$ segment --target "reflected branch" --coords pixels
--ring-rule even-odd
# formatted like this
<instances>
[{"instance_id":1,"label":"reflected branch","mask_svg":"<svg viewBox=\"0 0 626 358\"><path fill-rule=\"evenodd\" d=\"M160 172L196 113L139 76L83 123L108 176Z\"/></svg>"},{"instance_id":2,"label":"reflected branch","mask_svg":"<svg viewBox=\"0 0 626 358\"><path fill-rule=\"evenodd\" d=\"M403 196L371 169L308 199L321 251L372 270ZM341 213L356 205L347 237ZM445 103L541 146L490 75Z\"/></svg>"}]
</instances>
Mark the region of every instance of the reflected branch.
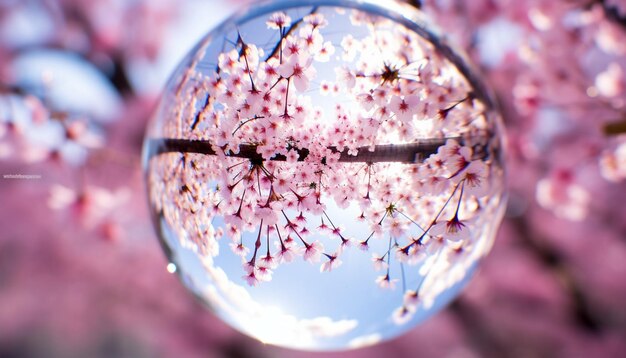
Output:
<instances>
[{"instance_id":1,"label":"reflected branch","mask_svg":"<svg viewBox=\"0 0 626 358\"><path fill-rule=\"evenodd\" d=\"M415 143L403 144L389 144L359 147L356 155L350 154L347 148L342 150L334 146L327 147L331 152L339 155L338 162L353 163L377 163L386 162L417 163L422 162L431 155L437 153L437 150L449 140L455 140L461 144L467 141L460 137L452 137L437 139L424 139ZM206 140L196 140L163 138L149 140L148 147L148 158L167 153L193 153L209 155L217 155L217 150L221 150L228 157L248 159L252 162L259 163L265 161L262 155L257 152L258 145L250 144L241 144L237 153L222 147L218 147ZM486 159L488 155L487 147L480 145L474 145L474 159ZM299 162L305 161L311 154L308 148L288 148L297 151ZM276 154L269 160L276 161L287 161L286 155ZM325 157L321 161L325 165Z\"/></svg>"}]
</instances>

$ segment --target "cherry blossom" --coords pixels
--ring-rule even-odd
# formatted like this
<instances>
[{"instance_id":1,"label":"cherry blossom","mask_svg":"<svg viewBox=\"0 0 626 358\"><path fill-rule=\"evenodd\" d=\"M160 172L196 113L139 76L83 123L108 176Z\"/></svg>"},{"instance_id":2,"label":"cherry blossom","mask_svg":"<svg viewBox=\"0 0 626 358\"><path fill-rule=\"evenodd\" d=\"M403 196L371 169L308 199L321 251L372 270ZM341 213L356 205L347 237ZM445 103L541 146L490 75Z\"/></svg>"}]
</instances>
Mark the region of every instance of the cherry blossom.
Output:
<instances>
[{"instance_id":1,"label":"cherry blossom","mask_svg":"<svg viewBox=\"0 0 626 358\"><path fill-rule=\"evenodd\" d=\"M568 171L557 171L551 178L541 180L537 186L537 200L539 204L555 211L555 214L564 218L571 220L579 220L585 217L591 200L589 193L580 185L575 182Z\"/></svg>"},{"instance_id":2,"label":"cherry blossom","mask_svg":"<svg viewBox=\"0 0 626 358\"><path fill-rule=\"evenodd\" d=\"M404 306L401 306L394 310L392 317L394 323L398 325L403 325L407 323L413 316L413 312L410 311L408 307Z\"/></svg>"},{"instance_id":3,"label":"cherry blossom","mask_svg":"<svg viewBox=\"0 0 626 358\"><path fill-rule=\"evenodd\" d=\"M342 264L342 261L337 258L339 256L336 254L334 255L324 255L329 259L321 265L320 270L322 272L326 271L329 272L335 269Z\"/></svg>"},{"instance_id":4,"label":"cherry blossom","mask_svg":"<svg viewBox=\"0 0 626 358\"><path fill-rule=\"evenodd\" d=\"M447 239L453 242L457 242L462 241L470 236L469 235L466 223L458 218L458 215L454 215L451 219L438 222L430 229L430 234L435 235L441 235Z\"/></svg>"},{"instance_id":5,"label":"cherry blossom","mask_svg":"<svg viewBox=\"0 0 626 358\"><path fill-rule=\"evenodd\" d=\"M303 258L304 260L312 263L319 262L323 251L323 246L320 242L316 241L312 243L307 245L305 245L305 250L304 248Z\"/></svg>"},{"instance_id":6,"label":"cherry blossom","mask_svg":"<svg viewBox=\"0 0 626 358\"><path fill-rule=\"evenodd\" d=\"M400 98L399 96L395 96L391 99L390 104L391 109L395 114L400 121L405 122L410 122L415 114L420 112L418 105L420 104L420 100L418 96L414 95L411 95L404 98Z\"/></svg>"},{"instance_id":7,"label":"cherry blossom","mask_svg":"<svg viewBox=\"0 0 626 358\"><path fill-rule=\"evenodd\" d=\"M395 289L396 284L398 280L396 279L390 279L390 277L388 273L387 275L379 276L376 280L376 282L381 288L386 289L391 289L391 290Z\"/></svg>"},{"instance_id":8,"label":"cherry blossom","mask_svg":"<svg viewBox=\"0 0 626 358\"><path fill-rule=\"evenodd\" d=\"M270 17L267 22L267 26L272 29L282 29L287 27L291 25L291 19L288 15L283 12L277 12L273 14Z\"/></svg>"},{"instance_id":9,"label":"cherry blossom","mask_svg":"<svg viewBox=\"0 0 626 358\"><path fill-rule=\"evenodd\" d=\"M374 266L377 271L385 270L389 267L386 261L385 256L380 256L376 254L372 254L372 261L374 262Z\"/></svg>"},{"instance_id":10,"label":"cherry blossom","mask_svg":"<svg viewBox=\"0 0 626 358\"><path fill-rule=\"evenodd\" d=\"M352 288L364 280L376 289L376 264L403 290L376 292L397 307L380 319L381 306L366 301L369 317L407 328L429 311L438 294L458 284L491 247L491 240L481 240L494 217L502 142L489 141L492 117L482 95L447 63L446 56L419 39L372 16L343 9L310 13L303 7L274 16L267 13L251 33L243 23L225 37L217 36L174 75L161 107L184 103L165 115L163 131L150 134L168 139L152 159L157 176L149 177L154 207L155 223L172 254L188 253L172 265L192 291L215 308L241 302L231 313L255 312L254 317L272 317L254 329L267 339L273 321L292 322L274 308L253 301L258 291L273 291L272 297L286 298L289 294L274 284L293 273L311 285L329 283L354 268L353 258L363 256L371 266L349 279ZM2 326L12 327L1 335L10 353L36 330L43 338L42 349L65 353L66 345L47 347L69 330L79 346L99 352L102 330L129 326L133 332L145 332L145 306L187 317L182 322L165 313L150 318L164 321L146 329L169 339L144 341L125 334L138 349L165 351L167 355L206 355L209 345L203 332L216 332L182 294L158 275L164 264L147 239L150 227L143 212L136 170L137 140L154 103L141 95L159 88L136 74L152 67L148 62L169 39L165 35L185 2L145 2L60 0L26 5L16 1L0 5L2 37L0 67L5 74L0 91L0 155L4 170L42 170L43 178L32 185L4 179L2 248L4 268ZM415 2L444 29L445 34L465 47L497 94L509 129L507 165L512 193L504 231L476 281L452 307L392 346L397 354L411 355L417 344L423 352L478 355L515 355L520 343L497 332L525 334L523 351L536 356L555 355L541 342L554 341L563 355L618 356L624 347L611 337L619 336L620 324L605 321L622 306L623 290L614 277L620 277L624 210L614 204L623 201L624 165L624 5L616 0L590 2L478 1L470 5L457 1L425 1ZM13 66L24 53L50 46L95 64L123 98L122 120L107 122L55 105L48 87L62 81L42 73L43 90L18 83L22 70ZM278 71L291 57L293 44L316 71L304 93ZM120 279L127 280L139 306L117 305L114 300L103 300L117 313L102 315L102 304L93 304L84 313L72 297L119 295ZM300 271L302 265L318 275L318 267L302 261L306 244L323 242L322 267L330 255L344 263L337 269L314 277ZM381 145L413 145L428 146L397 162L381 160ZM392 102L414 96L421 100L408 124L400 121ZM198 274L183 267L193 255L207 264L203 278L216 284L211 289L198 284ZM462 222L469 235L462 242L447 238L446 223ZM384 330L352 339L353 345L374 344L389 338ZM22 296L42 291L55 301L54 311ZM302 342L308 330L295 330L269 342ZM333 322L310 320L304 324L322 335ZM339 310L344 292L320 290ZM404 225L405 233L389 241L391 221ZM345 245L341 237L377 254L376 259ZM338 31L345 14L356 31ZM384 355L387 345L354 355ZM109 200L129 184L126 200ZM50 28L43 37L29 30L39 25ZM36 19L26 32L18 18ZM103 246L92 237L117 238ZM529 309L519 310L519 301L536 303ZM72 290L60 290L68 279L76 283ZM339 322L332 332L345 331L346 323ZM232 257L232 268L217 267ZM13 225L27 217L29 225ZM104 13L115 21L100 21ZM148 276L155 290L144 285ZM261 240L256 240L261 219Z\"/></svg>"},{"instance_id":11,"label":"cherry blossom","mask_svg":"<svg viewBox=\"0 0 626 358\"><path fill-rule=\"evenodd\" d=\"M603 156L600 163L601 167L601 172L604 177L608 180L615 182L623 181L626 177L626 143L622 143L613 151L607 151Z\"/></svg>"},{"instance_id":12,"label":"cherry blossom","mask_svg":"<svg viewBox=\"0 0 626 358\"><path fill-rule=\"evenodd\" d=\"M424 298L419 304L429 309L436 297L462 280L488 251L503 202L503 173L498 113L491 99L465 66L429 38L381 16L364 16L358 9L343 13L321 7L302 12L291 11L267 13L258 19L266 28L246 22L225 30L223 47L207 39L182 67L185 75L173 77L176 90L158 109L153 133L146 141L150 205L163 212L163 219L183 244L188 241L217 255L215 260L238 260L244 275L236 275L253 296L257 287L275 287L277 278L304 269L301 262L320 263L319 269L330 282L351 270L360 251L375 251L371 269L383 275L364 275L358 279L370 289L402 287L402 295L414 292ZM208 221L231 238L230 253L219 252L217 242L201 244ZM332 31L338 25L359 31ZM419 287L409 287L409 282L425 282ZM395 296L397 306L407 305ZM463 245L463 255L453 255ZM417 304L408 307L413 313Z\"/></svg>"},{"instance_id":13,"label":"cherry blossom","mask_svg":"<svg viewBox=\"0 0 626 358\"><path fill-rule=\"evenodd\" d=\"M316 73L314 67L311 67L312 59L302 55L292 54L280 68L279 72L281 75L289 80L293 80L293 84L298 91L306 91L309 86L309 82L314 78Z\"/></svg>"}]
</instances>

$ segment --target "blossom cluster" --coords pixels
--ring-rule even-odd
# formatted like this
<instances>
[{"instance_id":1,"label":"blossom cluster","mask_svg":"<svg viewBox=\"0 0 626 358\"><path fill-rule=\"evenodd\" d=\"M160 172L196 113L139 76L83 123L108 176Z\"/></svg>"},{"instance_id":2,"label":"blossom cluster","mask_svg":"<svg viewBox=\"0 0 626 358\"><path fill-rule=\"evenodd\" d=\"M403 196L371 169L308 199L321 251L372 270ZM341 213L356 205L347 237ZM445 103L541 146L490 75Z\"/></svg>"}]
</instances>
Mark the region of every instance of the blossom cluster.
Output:
<instances>
[{"instance_id":1,"label":"blossom cluster","mask_svg":"<svg viewBox=\"0 0 626 358\"><path fill-rule=\"evenodd\" d=\"M113 345L117 355L220 355L267 356L283 355L309 357L308 353L285 352L241 338L211 317L171 279L145 213L140 171L136 156L153 98L136 98L156 94L155 78L170 74L160 61L156 77L150 62L157 50L177 58L191 37L188 24L202 32L228 10L222 1L49 0L0 2L0 165L3 171L0 212L0 350L6 355L110 356ZM508 214L493 252L484 262L480 274L449 308L403 338L365 350L340 353L345 357L414 356L417 348L425 356L465 355L480 356L577 356L619 357L623 353L625 281L616 279L626 274L624 245L626 208L624 130L625 0L559 1L525 0L411 0L469 52L501 102L509 135L507 165L512 189ZM403 302L395 317L396 322L418 315L425 288L417 295L416 279L408 277L405 291L395 244L387 257L388 236L367 241L368 254L357 249L370 233L353 229L366 221L345 222L337 212L327 212L353 245L326 266L334 270L315 279L330 281L353 267L353 257L362 257L381 273L367 279L395 289L349 298L352 307L377 294ZM297 328L293 318L245 299L245 290L223 282L217 289L233 292L228 301L238 300L237 310L266 318L257 328L267 343L273 326L288 327L283 339L296 341L307 328L324 334L362 328L352 320L305 319ZM231 253L229 239L218 243L202 237L224 237L224 223L215 215L204 236L187 235L195 230L180 230L185 244L207 252L205 268L210 279L227 278L226 271L212 266ZM170 157L178 175L186 174L189 197L208 199L196 179L208 184L212 175L191 171L190 166L206 167L206 156L191 154ZM338 81L323 70L324 62L313 61L316 71L305 94L336 102L350 76ZM333 39L336 21L326 12L324 40L336 48L329 61L339 56L354 59L361 53L361 31ZM330 260L321 254L318 265L303 264L301 256L291 255L291 264L272 268L272 280L248 289L251 295L268 288L278 299L281 292L274 284L301 264L315 272ZM63 55L83 64L90 63L101 78L96 80L73 65L69 75L57 74L64 66L48 60L50 53ZM312 237L333 255L340 238L329 244L315 229L331 224L304 214ZM196 69L207 76L217 68L217 54L230 50L238 37L233 33L224 49L218 43L214 61L204 62ZM99 92L95 103L84 96L103 81L112 83L119 103L111 106L111 94ZM274 49L278 37L259 42L242 31L242 38L263 50L262 63ZM191 82L179 94L197 103L181 119L186 121L203 107L205 98L190 96ZM353 338L349 347L371 345L387 338L379 332ZM124 119L104 124L92 117L91 110L102 107ZM61 95L77 109L58 104L56 88L74 84L76 78L85 86ZM17 66L34 53L46 53L45 69ZM254 247L256 232L242 232L248 260ZM40 179L31 181L5 179L11 173L36 173ZM167 137L185 138L193 121L169 132ZM275 232L259 250L265 258L267 245L276 259ZM314 298L332 300L326 307L337 307L337 296L326 291ZM453 218L460 191L456 192L444 219ZM102 244L99 233L125 239ZM66 138L66 126L76 126L78 137ZM237 260L236 270L227 274L236 281L243 273ZM33 78L41 74L45 89L34 88ZM289 29L305 13L290 13ZM368 304L368 316L373 316L384 307ZM361 161L369 151L360 149L352 159ZM484 152L475 147L472 156L485 159ZM174 196L184 187L173 185L168 193ZM294 282L316 283L298 275ZM189 199L187 209L201 209ZM406 269L406 273L418 271L419 264ZM365 106L371 101L367 94L361 98ZM187 214L185 228L194 228ZM357 274L342 282L354 284ZM209 202L220 202L214 192ZM276 36L281 25L269 30Z\"/></svg>"},{"instance_id":2,"label":"blossom cluster","mask_svg":"<svg viewBox=\"0 0 626 358\"><path fill-rule=\"evenodd\" d=\"M511 159L520 171L531 172L533 185L512 180L513 188L534 197L539 205L565 221L577 222L593 217L605 210L595 210L594 193L619 190L626 179L624 149L625 137L626 51L626 39L623 1L592 1L585 6L580 2L544 2L532 0L517 3L513 6L505 1L495 1L489 12L482 13L460 14L441 1L428 1L426 6L440 22L466 42L471 34L459 29L455 22L464 21L480 36L483 44L495 40L495 32L506 31L511 34L513 46L503 57L494 59L480 49L474 55L477 61L487 64L490 82L503 94L513 155Z\"/></svg>"},{"instance_id":3,"label":"blossom cluster","mask_svg":"<svg viewBox=\"0 0 626 358\"><path fill-rule=\"evenodd\" d=\"M116 189L104 180L94 179L91 174L103 167L127 168L135 166L136 159L123 152L118 140L110 138L121 124L115 121L122 116L140 116L136 108L149 105L147 99L139 99L143 93L135 93L129 69L136 63L155 58L162 47L163 33L170 28L162 23L172 18L174 3L168 0L149 5L146 1L131 2L103 0L89 2L70 0L44 2L3 2L0 6L1 25L0 60L0 161L9 165L28 166L28 171L36 171L48 185L47 197L43 200L47 207L55 211L55 218L67 218L88 233L107 239L120 238L127 220L122 218L119 209L128 203L130 192L128 183L115 183ZM102 21L105 12L112 21ZM141 127L143 121L139 120L132 125Z\"/></svg>"},{"instance_id":4,"label":"blossom cluster","mask_svg":"<svg viewBox=\"0 0 626 358\"><path fill-rule=\"evenodd\" d=\"M341 266L343 253L353 245L367 252L374 241L384 241L388 251L374 253L372 262L383 274L371 280L383 288L393 288L400 278L390 276L390 265L415 265L422 278L415 289L404 288L410 297L418 294L427 309L444 290L463 279L489 248L502 203L502 169L500 159L497 120L487 98L481 98L462 72L433 45L412 31L389 20L356 11L349 15L350 26L366 31L360 39L348 34L328 39L324 29L333 25L324 12L314 11L298 20L283 12L274 13L266 20L268 31L278 33L278 42L268 50L248 39L244 29L236 30L232 48L213 54L207 43L177 81L172 95L165 97L159 135L153 138L148 165L150 195L155 212L167 222L183 245L201 256L221 256L219 240L227 237L231 251L242 259L244 281L251 286L270 281L275 270L297 258L313 263L321 262L320 272L332 271ZM173 137L206 146L206 154L186 152L180 148L159 152ZM410 299L398 312L414 313L418 301ZM370 233L360 238L349 228L354 222ZM412 314L399 314L396 323L403 323ZM205 63L217 62L215 69L208 73ZM433 144L428 151L423 143Z\"/></svg>"}]
</instances>

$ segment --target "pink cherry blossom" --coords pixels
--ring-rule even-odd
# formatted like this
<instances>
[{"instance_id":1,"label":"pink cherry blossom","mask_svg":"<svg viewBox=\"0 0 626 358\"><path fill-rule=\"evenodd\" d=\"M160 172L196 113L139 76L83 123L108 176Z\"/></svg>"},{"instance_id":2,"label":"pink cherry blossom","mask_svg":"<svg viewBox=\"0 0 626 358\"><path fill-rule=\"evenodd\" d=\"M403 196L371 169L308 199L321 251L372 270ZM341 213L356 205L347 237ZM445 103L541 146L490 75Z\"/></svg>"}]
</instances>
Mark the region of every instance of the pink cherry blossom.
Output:
<instances>
[{"instance_id":1,"label":"pink cherry blossom","mask_svg":"<svg viewBox=\"0 0 626 358\"><path fill-rule=\"evenodd\" d=\"M324 249L323 245L318 241L313 242L313 243L306 245L303 255L303 259L308 262L313 263L319 262Z\"/></svg>"},{"instance_id":2,"label":"pink cherry blossom","mask_svg":"<svg viewBox=\"0 0 626 358\"><path fill-rule=\"evenodd\" d=\"M420 100L418 96L414 95L410 95L403 98L398 97L400 96L395 96L391 99L390 103L391 109L395 114L400 121L405 122L410 122L413 118L418 112L418 107Z\"/></svg>"},{"instance_id":3,"label":"pink cherry blossom","mask_svg":"<svg viewBox=\"0 0 626 358\"><path fill-rule=\"evenodd\" d=\"M338 259L338 255L336 254L334 255L327 255L325 256L329 259L323 263L320 267L320 272L329 272L335 269L341 265L342 261Z\"/></svg>"},{"instance_id":4,"label":"pink cherry blossom","mask_svg":"<svg viewBox=\"0 0 626 358\"><path fill-rule=\"evenodd\" d=\"M268 28L275 29L280 29L291 26L291 21L292 21L290 16L283 12L277 12L273 14L272 14L269 19L266 23L268 27Z\"/></svg>"},{"instance_id":5,"label":"pink cherry blossom","mask_svg":"<svg viewBox=\"0 0 626 358\"><path fill-rule=\"evenodd\" d=\"M563 171L558 171L550 178L542 179L537 185L536 197L539 204L549 209L554 210L558 216L571 220L580 220L586 216L591 199L589 193L580 185L574 182L569 172Z\"/></svg>"},{"instance_id":6,"label":"pink cherry blossom","mask_svg":"<svg viewBox=\"0 0 626 358\"><path fill-rule=\"evenodd\" d=\"M376 279L376 283L382 288L384 289L388 289L392 290L395 289L395 286L398 280L396 279L390 279L390 278L389 274L385 274L387 275L380 276Z\"/></svg>"},{"instance_id":7,"label":"pink cherry blossom","mask_svg":"<svg viewBox=\"0 0 626 358\"><path fill-rule=\"evenodd\" d=\"M426 0L421 8L456 41L467 49L502 104L510 142L485 142L492 125L489 107L439 51L411 33L356 11L312 13L284 11L257 20L272 37L260 44L241 23L241 33L230 32L223 50L209 48L174 78L165 95L180 105L168 112L161 134L164 138L209 143L200 150L216 155L172 151L155 155L148 177L152 206L161 228L171 226L168 237L204 260L213 279L223 274L207 264L217 256L232 257L231 250L218 247L223 233L244 262L230 279L243 282L249 294L300 263L282 265L304 256L309 240L319 240L347 270L354 256L367 254L345 247L342 236L381 253L369 264L389 272L400 283L399 267L425 277L424 282L406 281L402 300L392 292L397 305L388 322L410 323L419 304L424 309L483 253L479 234L495 213L488 204L496 202L502 159L508 169L511 203L493 255L489 256L473 283L453 306L425 324L430 328L393 342L397 355L413 355L416 344L425 355L494 355L510 356L521 350L535 356L554 355L542 342L554 341L562 355L617 356L625 349L617 338L622 327L604 318L619 312L624 295L620 284L624 209L615 204L624 200L624 63L626 36L622 22L626 9L621 0L595 2L477 1L464 7L452 2ZM0 155L5 172L42 170L43 179L32 183L4 179L1 252L10 253L2 294L3 342L18 350L34 329L44 337L42 350L67 353L62 338L69 330L78 347L99 352L90 345L112 326L172 338L158 341L129 335L133 347L178 356L212 353L211 343L224 348L232 343L197 338L205 331L216 332L178 290L162 290L170 284L156 277L165 264L149 244L150 224L142 209L136 142L155 103L135 69L147 70L163 44L169 30L183 3L137 1L132 4L61 0L43 5L2 4L0 67L6 75L0 90ZM15 82L21 71L13 65L25 52L51 46L69 54L75 52L110 79L123 102L119 121L105 122L55 106L50 85L60 81L44 74L42 91ZM412 164L354 161L380 154L380 145L409 145L418 139L421 144L436 143L431 151L407 159ZM125 296L117 290L120 278L128 279L138 306L107 300L113 315L95 299L85 312L73 297ZM38 19L30 27L50 26L43 38L13 26L23 17ZM36 296L43 288L55 303L53 312L36 301L23 300L24 292ZM293 59L297 51L299 66L317 70L314 76L298 79ZM363 31L334 31L344 15ZM390 346L384 345L352 355L385 356ZM413 113L401 111L402 103L412 96L421 99ZM388 241L392 225L404 226L404 234ZM448 227L468 235L461 241L451 240ZM179 264L176 271L190 284L195 279ZM131 188L118 203L115 188ZM145 307L162 307L147 321ZM369 336L353 342L377 342L385 337ZM68 279L77 284L72 290L60 290ZM167 311L189 316L179 323ZM154 289L136 280L150 276ZM390 215L382 216L390 202L396 206ZM533 308L520 310L519 303L531 301ZM344 270L323 274L330 281ZM116 239L103 244L93 236ZM262 219L261 240L254 241ZM124 72L134 78L124 86ZM325 211L333 221L319 221ZM523 347L513 337L525 335ZM114 21L100 22L103 12ZM310 100L320 92L325 101ZM27 218L30 225L13 225ZM485 324L475 325L477 315ZM506 32L506 41L496 39Z\"/></svg>"},{"instance_id":8,"label":"pink cherry blossom","mask_svg":"<svg viewBox=\"0 0 626 358\"><path fill-rule=\"evenodd\" d=\"M299 91L305 91L308 89L310 81L315 78L316 74L315 68L311 66L312 62L312 58L308 57L305 55L298 55L294 54L287 59L279 68L279 73L285 78L293 82L295 88Z\"/></svg>"},{"instance_id":9,"label":"pink cherry blossom","mask_svg":"<svg viewBox=\"0 0 626 358\"><path fill-rule=\"evenodd\" d=\"M372 254L372 262L373 260L375 270L380 271L385 270L389 267L386 261L385 256L380 256L376 254Z\"/></svg>"}]
</instances>

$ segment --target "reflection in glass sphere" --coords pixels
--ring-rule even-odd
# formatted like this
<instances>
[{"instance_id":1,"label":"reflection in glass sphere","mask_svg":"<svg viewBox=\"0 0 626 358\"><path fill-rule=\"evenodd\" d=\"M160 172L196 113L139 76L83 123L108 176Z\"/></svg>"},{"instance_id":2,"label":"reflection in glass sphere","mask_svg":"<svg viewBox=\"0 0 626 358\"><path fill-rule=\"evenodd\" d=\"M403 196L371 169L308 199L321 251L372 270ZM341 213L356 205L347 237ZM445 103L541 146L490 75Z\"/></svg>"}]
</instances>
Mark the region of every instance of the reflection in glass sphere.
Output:
<instances>
[{"instance_id":1,"label":"reflection in glass sphere","mask_svg":"<svg viewBox=\"0 0 626 358\"><path fill-rule=\"evenodd\" d=\"M480 260L489 250L504 207L500 120L487 93L460 57L432 33L415 9L382 7L368 2L326 1L268 2L231 19L207 36L183 62L168 84L145 142L144 158L151 208L162 243L171 262L167 269L180 275L185 285L214 310L224 321L263 342L300 349L322 350L361 347L394 337L424 321L452 299L466 283Z\"/></svg>"}]
</instances>

